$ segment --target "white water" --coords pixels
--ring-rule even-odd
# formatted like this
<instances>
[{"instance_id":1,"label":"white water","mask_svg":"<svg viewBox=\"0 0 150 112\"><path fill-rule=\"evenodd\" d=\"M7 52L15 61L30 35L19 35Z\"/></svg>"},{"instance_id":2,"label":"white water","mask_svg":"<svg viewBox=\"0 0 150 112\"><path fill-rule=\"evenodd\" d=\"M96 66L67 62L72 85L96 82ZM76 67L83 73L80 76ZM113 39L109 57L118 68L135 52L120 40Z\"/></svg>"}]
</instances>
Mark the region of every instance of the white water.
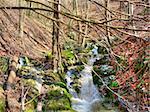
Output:
<instances>
[{"instance_id":1,"label":"white water","mask_svg":"<svg viewBox=\"0 0 150 112\"><path fill-rule=\"evenodd\" d=\"M42 91L42 87L43 81L41 76L35 75L35 87L39 92L40 94ZM19 65L18 63L17 68L22 68L20 67L25 66L26 62L23 61L25 61L24 58L20 57L19 60ZM30 73L31 75L35 73L36 74L40 74L40 71L39 71L33 67L29 69L31 70Z\"/></svg>"},{"instance_id":2,"label":"white water","mask_svg":"<svg viewBox=\"0 0 150 112\"><path fill-rule=\"evenodd\" d=\"M72 95L74 97L70 100L72 100L72 108L78 112L97 112L99 111L94 108L100 103L101 99L100 95L96 87L93 83L92 72L94 62L99 59L98 52L97 53L98 48L95 46L92 50L92 55L87 64L87 65L83 66L86 67L81 71L80 75L81 75L80 81L81 85L80 93L79 94L75 91L71 85L71 82L73 82L72 77L72 75L70 71L67 72L67 77L66 75L67 82L67 86L69 90L69 91Z\"/></svg>"}]
</instances>

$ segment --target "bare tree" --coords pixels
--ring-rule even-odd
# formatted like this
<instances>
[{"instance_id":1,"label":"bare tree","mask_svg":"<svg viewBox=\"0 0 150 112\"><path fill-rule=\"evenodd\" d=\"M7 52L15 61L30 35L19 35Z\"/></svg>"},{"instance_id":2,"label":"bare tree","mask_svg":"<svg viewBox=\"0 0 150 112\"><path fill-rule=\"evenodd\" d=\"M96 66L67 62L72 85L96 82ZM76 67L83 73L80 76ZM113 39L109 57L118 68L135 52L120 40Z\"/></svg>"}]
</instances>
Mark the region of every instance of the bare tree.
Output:
<instances>
[{"instance_id":1,"label":"bare tree","mask_svg":"<svg viewBox=\"0 0 150 112\"><path fill-rule=\"evenodd\" d=\"M85 35L83 36L82 43L82 47L86 46L85 45L86 37L88 34L88 24L86 22L85 29ZM88 0L86 0L86 15L85 19L88 19L89 17L89 10L90 6Z\"/></svg>"},{"instance_id":2,"label":"bare tree","mask_svg":"<svg viewBox=\"0 0 150 112\"><path fill-rule=\"evenodd\" d=\"M19 9L19 37L21 37L22 39L23 35L23 22L24 16L23 18L24 14L23 16L23 10L21 9ZM23 1L19 0L19 3L18 4L20 8L22 6L22 2Z\"/></svg>"},{"instance_id":3,"label":"bare tree","mask_svg":"<svg viewBox=\"0 0 150 112\"><path fill-rule=\"evenodd\" d=\"M106 35L108 44L110 44L110 30L108 26L110 25L110 22L108 22L110 19L110 12L108 11L109 9L109 4L110 0L105 0L105 4L106 10L105 8L105 13L106 27Z\"/></svg>"},{"instance_id":4,"label":"bare tree","mask_svg":"<svg viewBox=\"0 0 150 112\"><path fill-rule=\"evenodd\" d=\"M52 37L53 35L52 40L52 56L53 54L52 63L52 67L54 71L58 71L59 61L59 51L58 53L59 49L59 26L60 26L58 21L57 21L53 21L53 28ZM59 2L61 1L57 0L54 0L54 6L53 4L54 10L54 12L53 17L57 20L59 19L59 11L58 13L59 9Z\"/></svg>"},{"instance_id":5,"label":"bare tree","mask_svg":"<svg viewBox=\"0 0 150 112\"><path fill-rule=\"evenodd\" d=\"M6 96L9 110L12 112L14 112L18 111L19 112L20 108L20 104L15 96L14 91L15 90L11 87L14 85L16 77L16 73L18 60L18 56L14 56L10 65L10 69L9 67L10 70L9 75L7 81L7 89L6 87L7 91Z\"/></svg>"}]
</instances>

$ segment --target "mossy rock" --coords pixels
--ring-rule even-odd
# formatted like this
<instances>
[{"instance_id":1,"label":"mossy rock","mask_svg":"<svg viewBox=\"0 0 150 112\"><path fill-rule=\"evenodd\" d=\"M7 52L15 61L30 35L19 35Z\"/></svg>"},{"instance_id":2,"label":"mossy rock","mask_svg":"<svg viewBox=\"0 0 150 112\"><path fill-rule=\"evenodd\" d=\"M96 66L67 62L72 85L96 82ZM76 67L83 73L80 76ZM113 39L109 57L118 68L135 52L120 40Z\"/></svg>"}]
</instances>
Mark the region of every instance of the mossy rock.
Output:
<instances>
[{"instance_id":1,"label":"mossy rock","mask_svg":"<svg viewBox=\"0 0 150 112\"><path fill-rule=\"evenodd\" d=\"M52 85L51 85L49 89L48 96L48 101L46 102L45 109L47 111L53 111L51 110L55 111L60 110L58 111L63 110L72 110L71 108L71 104L70 100L71 96L67 91L67 90L58 86Z\"/></svg>"},{"instance_id":2,"label":"mossy rock","mask_svg":"<svg viewBox=\"0 0 150 112\"><path fill-rule=\"evenodd\" d=\"M53 85L51 85L49 89L48 96L50 100L54 98L60 97L60 96L68 98L71 98L71 96L67 91L66 89L59 86Z\"/></svg>"},{"instance_id":3,"label":"mossy rock","mask_svg":"<svg viewBox=\"0 0 150 112\"><path fill-rule=\"evenodd\" d=\"M82 56L81 58L82 62L87 63L88 62L88 58L86 56Z\"/></svg>"},{"instance_id":4,"label":"mossy rock","mask_svg":"<svg viewBox=\"0 0 150 112\"><path fill-rule=\"evenodd\" d=\"M60 98L58 99L53 99L48 102L47 107L48 110L70 110L71 108L70 103L67 98Z\"/></svg>"},{"instance_id":5,"label":"mossy rock","mask_svg":"<svg viewBox=\"0 0 150 112\"><path fill-rule=\"evenodd\" d=\"M60 77L61 78L59 74L57 73L51 73L50 76L54 78L53 82L60 82L61 81Z\"/></svg>"},{"instance_id":6,"label":"mossy rock","mask_svg":"<svg viewBox=\"0 0 150 112\"><path fill-rule=\"evenodd\" d=\"M45 76L43 77L47 77L48 82L49 80L54 83L55 82L60 82L61 81L61 77L58 73L54 73L51 71L47 71L41 75ZM45 78L45 80L46 80L46 79Z\"/></svg>"},{"instance_id":7,"label":"mossy rock","mask_svg":"<svg viewBox=\"0 0 150 112\"><path fill-rule=\"evenodd\" d=\"M9 59L5 57L0 57L0 72L1 70L4 74L8 69L8 65Z\"/></svg>"},{"instance_id":8,"label":"mossy rock","mask_svg":"<svg viewBox=\"0 0 150 112\"><path fill-rule=\"evenodd\" d=\"M36 83L36 81L32 79L24 79L22 80L23 82L26 86L35 87Z\"/></svg>"},{"instance_id":9,"label":"mossy rock","mask_svg":"<svg viewBox=\"0 0 150 112\"><path fill-rule=\"evenodd\" d=\"M80 72L81 71L84 69L84 65L80 65L79 67L78 65L76 69L78 69L76 70Z\"/></svg>"},{"instance_id":10,"label":"mossy rock","mask_svg":"<svg viewBox=\"0 0 150 112\"><path fill-rule=\"evenodd\" d=\"M94 112L117 112L115 111L116 109L112 107L109 109L105 107L104 106L101 102L96 102L92 104L91 107L91 111Z\"/></svg>"},{"instance_id":11,"label":"mossy rock","mask_svg":"<svg viewBox=\"0 0 150 112\"><path fill-rule=\"evenodd\" d=\"M2 87L0 85L0 112L5 112L5 100L4 91Z\"/></svg>"},{"instance_id":12,"label":"mossy rock","mask_svg":"<svg viewBox=\"0 0 150 112\"><path fill-rule=\"evenodd\" d=\"M0 98L0 112L5 112L5 100Z\"/></svg>"},{"instance_id":13,"label":"mossy rock","mask_svg":"<svg viewBox=\"0 0 150 112\"><path fill-rule=\"evenodd\" d=\"M24 86L25 86L26 88L29 89L27 96L28 96L26 100L28 100L28 101L37 96L39 93L38 89L36 88L36 81L32 79L22 79L21 81L23 82L20 82L23 83ZM29 106L30 106L30 105ZM28 106L27 106L28 107ZM29 109L30 110L30 109ZM27 111L28 112L28 111ZM30 111L29 112L30 112Z\"/></svg>"},{"instance_id":14,"label":"mossy rock","mask_svg":"<svg viewBox=\"0 0 150 112\"><path fill-rule=\"evenodd\" d=\"M26 104L25 111L26 112L35 112L35 107L33 102L31 103L27 105Z\"/></svg>"}]
</instances>

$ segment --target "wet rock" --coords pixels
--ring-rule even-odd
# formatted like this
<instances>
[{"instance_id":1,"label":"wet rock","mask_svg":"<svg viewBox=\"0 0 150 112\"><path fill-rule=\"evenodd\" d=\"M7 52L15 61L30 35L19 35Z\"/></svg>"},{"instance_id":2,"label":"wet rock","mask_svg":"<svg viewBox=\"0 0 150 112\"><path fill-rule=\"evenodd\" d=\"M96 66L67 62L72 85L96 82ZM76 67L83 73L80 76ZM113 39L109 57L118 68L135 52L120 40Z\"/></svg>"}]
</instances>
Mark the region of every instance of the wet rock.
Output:
<instances>
[{"instance_id":1,"label":"wet rock","mask_svg":"<svg viewBox=\"0 0 150 112\"><path fill-rule=\"evenodd\" d=\"M52 85L51 87L50 85L49 91L47 95L48 99L45 106L45 110L47 111L56 110L54 111L60 110L58 111L63 110L67 110L71 111L72 110L71 107L70 99L71 95L67 92L67 90L58 86L56 86Z\"/></svg>"}]
</instances>

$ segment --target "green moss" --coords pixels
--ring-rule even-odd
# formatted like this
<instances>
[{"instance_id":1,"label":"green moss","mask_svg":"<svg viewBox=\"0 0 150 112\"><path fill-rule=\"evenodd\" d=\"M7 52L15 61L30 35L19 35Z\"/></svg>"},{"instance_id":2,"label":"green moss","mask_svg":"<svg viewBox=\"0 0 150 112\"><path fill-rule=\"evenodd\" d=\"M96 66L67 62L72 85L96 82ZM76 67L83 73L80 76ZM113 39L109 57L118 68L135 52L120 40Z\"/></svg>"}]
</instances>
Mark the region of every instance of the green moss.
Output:
<instances>
[{"instance_id":1,"label":"green moss","mask_svg":"<svg viewBox=\"0 0 150 112\"><path fill-rule=\"evenodd\" d=\"M70 109L72 110L63 110L60 112L75 112L77 111Z\"/></svg>"},{"instance_id":2,"label":"green moss","mask_svg":"<svg viewBox=\"0 0 150 112\"><path fill-rule=\"evenodd\" d=\"M71 110L71 104L70 100L71 96L67 91L67 90L58 86L52 85L51 85L49 89L48 96L48 100L44 103L46 104L45 107L45 111L56 110Z\"/></svg>"},{"instance_id":3,"label":"green moss","mask_svg":"<svg viewBox=\"0 0 150 112\"><path fill-rule=\"evenodd\" d=\"M0 57L0 72L1 70L4 74L7 70L8 68L8 65L9 59L5 57Z\"/></svg>"},{"instance_id":4,"label":"green moss","mask_svg":"<svg viewBox=\"0 0 150 112\"><path fill-rule=\"evenodd\" d=\"M101 81L97 75L93 75L93 80L94 84L98 86L99 87L101 87L103 85Z\"/></svg>"},{"instance_id":5,"label":"green moss","mask_svg":"<svg viewBox=\"0 0 150 112\"><path fill-rule=\"evenodd\" d=\"M52 83L59 82L61 82L61 79L59 78L61 78L59 74L58 73L54 73L51 71L47 71L41 75L48 77L49 77Z\"/></svg>"},{"instance_id":6,"label":"green moss","mask_svg":"<svg viewBox=\"0 0 150 112\"><path fill-rule=\"evenodd\" d=\"M23 82L26 86L35 87L36 84L34 83L36 83L35 80L31 79L24 79L22 80Z\"/></svg>"},{"instance_id":7,"label":"green moss","mask_svg":"<svg viewBox=\"0 0 150 112\"><path fill-rule=\"evenodd\" d=\"M54 96L54 98L57 97L55 98L62 96L62 97L71 98L71 96L67 91L65 88L62 88L58 86L52 85L51 84L50 89L48 93L49 100L50 98L51 100Z\"/></svg>"},{"instance_id":8,"label":"green moss","mask_svg":"<svg viewBox=\"0 0 150 112\"><path fill-rule=\"evenodd\" d=\"M80 72L81 71L84 69L84 65L80 65L79 67L78 65L76 69L78 69L76 70Z\"/></svg>"},{"instance_id":9,"label":"green moss","mask_svg":"<svg viewBox=\"0 0 150 112\"><path fill-rule=\"evenodd\" d=\"M35 112L35 110L34 103L29 103L31 104L26 105L25 110L25 112Z\"/></svg>"},{"instance_id":10,"label":"green moss","mask_svg":"<svg viewBox=\"0 0 150 112\"><path fill-rule=\"evenodd\" d=\"M0 112L5 112L5 101L4 100L0 98Z\"/></svg>"},{"instance_id":11,"label":"green moss","mask_svg":"<svg viewBox=\"0 0 150 112\"><path fill-rule=\"evenodd\" d=\"M111 82L111 87L119 87L119 85L117 81L113 81L115 82Z\"/></svg>"},{"instance_id":12,"label":"green moss","mask_svg":"<svg viewBox=\"0 0 150 112\"><path fill-rule=\"evenodd\" d=\"M26 65L30 65L30 61L28 57L25 56L25 59Z\"/></svg>"},{"instance_id":13,"label":"green moss","mask_svg":"<svg viewBox=\"0 0 150 112\"><path fill-rule=\"evenodd\" d=\"M58 86L59 86L63 88L67 88L65 83L61 82L58 82L54 84Z\"/></svg>"},{"instance_id":14,"label":"green moss","mask_svg":"<svg viewBox=\"0 0 150 112\"><path fill-rule=\"evenodd\" d=\"M69 49L62 51L62 57L66 59L68 63L72 64L73 62L74 57L75 58L74 54L72 50L67 50Z\"/></svg>"},{"instance_id":15,"label":"green moss","mask_svg":"<svg viewBox=\"0 0 150 112\"><path fill-rule=\"evenodd\" d=\"M58 99L54 99L49 101L47 106L48 110L67 110L71 109L70 104L70 103L67 98L62 98Z\"/></svg>"},{"instance_id":16,"label":"green moss","mask_svg":"<svg viewBox=\"0 0 150 112\"><path fill-rule=\"evenodd\" d=\"M53 82L60 82L60 80L61 82L60 77L58 73L51 73L50 76L54 78Z\"/></svg>"},{"instance_id":17,"label":"green moss","mask_svg":"<svg viewBox=\"0 0 150 112\"><path fill-rule=\"evenodd\" d=\"M2 87L0 87L0 112L5 112L5 102L4 91Z\"/></svg>"},{"instance_id":18,"label":"green moss","mask_svg":"<svg viewBox=\"0 0 150 112\"><path fill-rule=\"evenodd\" d=\"M80 60L82 60L82 62L87 63L88 62L88 58L86 56L82 56Z\"/></svg>"},{"instance_id":19,"label":"green moss","mask_svg":"<svg viewBox=\"0 0 150 112\"><path fill-rule=\"evenodd\" d=\"M49 59L52 59L52 52L51 51L47 51L46 53L46 57Z\"/></svg>"}]
</instances>

